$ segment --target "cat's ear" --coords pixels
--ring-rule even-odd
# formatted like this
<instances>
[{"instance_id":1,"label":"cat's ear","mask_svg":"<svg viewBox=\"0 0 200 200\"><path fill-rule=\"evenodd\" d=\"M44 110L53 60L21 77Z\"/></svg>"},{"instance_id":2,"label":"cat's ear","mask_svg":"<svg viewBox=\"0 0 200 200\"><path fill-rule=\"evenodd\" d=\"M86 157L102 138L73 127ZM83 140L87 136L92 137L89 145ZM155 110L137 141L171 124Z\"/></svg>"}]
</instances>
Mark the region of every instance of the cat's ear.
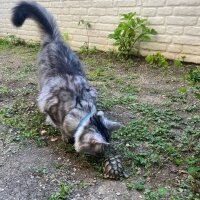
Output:
<instances>
[{"instance_id":1,"label":"cat's ear","mask_svg":"<svg viewBox=\"0 0 200 200\"><path fill-rule=\"evenodd\" d=\"M108 145L109 143L104 140L101 135L97 134L93 134L90 138L90 143L93 144L103 144Z\"/></svg>"},{"instance_id":2,"label":"cat's ear","mask_svg":"<svg viewBox=\"0 0 200 200\"><path fill-rule=\"evenodd\" d=\"M101 121L107 129L111 132L116 130L120 128L121 126L122 128L122 124L120 124L120 123L109 120L105 117L103 112L102 111L98 111L100 112L97 112L97 114L99 117Z\"/></svg>"}]
</instances>

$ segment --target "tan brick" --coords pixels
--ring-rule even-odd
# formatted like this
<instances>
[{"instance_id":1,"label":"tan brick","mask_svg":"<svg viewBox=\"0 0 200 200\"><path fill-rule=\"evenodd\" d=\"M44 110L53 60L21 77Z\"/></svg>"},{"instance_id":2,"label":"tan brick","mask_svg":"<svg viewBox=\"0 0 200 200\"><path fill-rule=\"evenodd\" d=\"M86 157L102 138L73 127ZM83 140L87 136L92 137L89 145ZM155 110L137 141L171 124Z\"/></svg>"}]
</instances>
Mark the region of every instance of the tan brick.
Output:
<instances>
[{"instance_id":1,"label":"tan brick","mask_svg":"<svg viewBox=\"0 0 200 200\"><path fill-rule=\"evenodd\" d=\"M193 46L187 45L183 45L183 49L182 53L191 54L193 54L200 55L200 50L199 46Z\"/></svg>"},{"instance_id":2,"label":"tan brick","mask_svg":"<svg viewBox=\"0 0 200 200\"><path fill-rule=\"evenodd\" d=\"M162 34L165 33L166 29L167 28L163 25L164 26L155 25L151 25L151 29L152 28L156 30L158 34Z\"/></svg>"},{"instance_id":3,"label":"tan brick","mask_svg":"<svg viewBox=\"0 0 200 200\"><path fill-rule=\"evenodd\" d=\"M184 32L187 36L188 35L200 36L200 27L186 27L184 28Z\"/></svg>"},{"instance_id":4,"label":"tan brick","mask_svg":"<svg viewBox=\"0 0 200 200\"><path fill-rule=\"evenodd\" d=\"M106 13L104 14L114 16L118 15L118 8L106 8Z\"/></svg>"},{"instance_id":5,"label":"tan brick","mask_svg":"<svg viewBox=\"0 0 200 200\"><path fill-rule=\"evenodd\" d=\"M84 42L70 41L69 40L69 45L74 49L78 50L84 43Z\"/></svg>"},{"instance_id":6,"label":"tan brick","mask_svg":"<svg viewBox=\"0 0 200 200\"><path fill-rule=\"evenodd\" d=\"M152 50L165 51L167 46L167 44L163 43L149 42L144 42L146 43L142 42L141 41L140 47L143 49L148 49Z\"/></svg>"},{"instance_id":7,"label":"tan brick","mask_svg":"<svg viewBox=\"0 0 200 200\"><path fill-rule=\"evenodd\" d=\"M167 5L178 6L186 6L191 5L192 6L196 6L200 5L200 1L198 0L167 0Z\"/></svg>"},{"instance_id":8,"label":"tan brick","mask_svg":"<svg viewBox=\"0 0 200 200\"><path fill-rule=\"evenodd\" d=\"M88 15L100 16L105 15L105 8L89 8L88 11Z\"/></svg>"},{"instance_id":9,"label":"tan brick","mask_svg":"<svg viewBox=\"0 0 200 200\"><path fill-rule=\"evenodd\" d=\"M93 7L100 8L107 8L112 7L112 0L105 0L101 1L103 0L96 1L98 0L94 0L93 3Z\"/></svg>"},{"instance_id":10,"label":"tan brick","mask_svg":"<svg viewBox=\"0 0 200 200\"><path fill-rule=\"evenodd\" d=\"M64 1L64 7L69 8L75 8L80 7L80 1L76 1L72 0L71 1L67 0L68 1Z\"/></svg>"},{"instance_id":11,"label":"tan brick","mask_svg":"<svg viewBox=\"0 0 200 200\"><path fill-rule=\"evenodd\" d=\"M148 20L150 23L150 24L155 25L160 25L164 24L165 19L163 18L165 17L149 17Z\"/></svg>"},{"instance_id":12,"label":"tan brick","mask_svg":"<svg viewBox=\"0 0 200 200\"><path fill-rule=\"evenodd\" d=\"M72 39L73 41L82 42L87 42L88 41L88 37L87 36L79 35L72 35Z\"/></svg>"},{"instance_id":13,"label":"tan brick","mask_svg":"<svg viewBox=\"0 0 200 200\"><path fill-rule=\"evenodd\" d=\"M171 25L195 25L197 22L197 17L181 17L171 16L167 16L166 19L166 24Z\"/></svg>"},{"instance_id":14,"label":"tan brick","mask_svg":"<svg viewBox=\"0 0 200 200\"><path fill-rule=\"evenodd\" d=\"M186 62L199 63L200 63L200 56L198 55L184 54L180 55L181 56L185 56L184 62L185 61Z\"/></svg>"},{"instance_id":15,"label":"tan brick","mask_svg":"<svg viewBox=\"0 0 200 200\"><path fill-rule=\"evenodd\" d=\"M108 39L107 38L99 37L90 37L90 41L91 43L104 45L108 44Z\"/></svg>"},{"instance_id":16,"label":"tan brick","mask_svg":"<svg viewBox=\"0 0 200 200\"><path fill-rule=\"evenodd\" d=\"M199 16L199 14L200 8L198 7L178 7L174 8L174 15L179 16Z\"/></svg>"},{"instance_id":17,"label":"tan brick","mask_svg":"<svg viewBox=\"0 0 200 200\"><path fill-rule=\"evenodd\" d=\"M117 24L119 22L119 18L117 15L116 17L112 16L102 16L99 18L99 22L101 23L112 24Z\"/></svg>"},{"instance_id":18,"label":"tan brick","mask_svg":"<svg viewBox=\"0 0 200 200\"><path fill-rule=\"evenodd\" d=\"M167 51L176 53L180 53L182 50L182 45L180 45L176 44L175 46L175 44L171 44L167 46Z\"/></svg>"},{"instance_id":19,"label":"tan brick","mask_svg":"<svg viewBox=\"0 0 200 200\"><path fill-rule=\"evenodd\" d=\"M200 37L192 36L174 36L173 39L173 43L178 44L190 45L199 46L200 44Z\"/></svg>"},{"instance_id":20,"label":"tan brick","mask_svg":"<svg viewBox=\"0 0 200 200\"><path fill-rule=\"evenodd\" d=\"M167 28L166 33L171 34L178 34L179 35L183 33L183 27L179 26L167 26Z\"/></svg>"},{"instance_id":21,"label":"tan brick","mask_svg":"<svg viewBox=\"0 0 200 200\"><path fill-rule=\"evenodd\" d=\"M77 28L70 28L72 27L68 28L65 29L67 33L68 33L73 36L74 35L86 35L86 33L87 35L86 30Z\"/></svg>"},{"instance_id":22,"label":"tan brick","mask_svg":"<svg viewBox=\"0 0 200 200\"><path fill-rule=\"evenodd\" d=\"M135 12L139 15L141 11L141 8L139 7L128 7L124 8L126 7L123 8L119 7L118 15L119 13L119 15L122 14L131 12Z\"/></svg>"},{"instance_id":23,"label":"tan brick","mask_svg":"<svg viewBox=\"0 0 200 200\"><path fill-rule=\"evenodd\" d=\"M70 8L70 14L73 15L86 15L87 13L87 9L85 8Z\"/></svg>"},{"instance_id":24,"label":"tan brick","mask_svg":"<svg viewBox=\"0 0 200 200\"><path fill-rule=\"evenodd\" d=\"M172 59L173 60L178 58L178 53L173 53L175 52L171 53L173 52L162 52L162 55L167 59Z\"/></svg>"},{"instance_id":25,"label":"tan brick","mask_svg":"<svg viewBox=\"0 0 200 200\"><path fill-rule=\"evenodd\" d=\"M64 21L72 21L73 19L73 15L63 14L65 15L60 15L58 16L58 20L57 23L59 20L61 24L63 20Z\"/></svg>"},{"instance_id":26,"label":"tan brick","mask_svg":"<svg viewBox=\"0 0 200 200\"><path fill-rule=\"evenodd\" d=\"M91 22L89 23L94 23L99 21L99 16L84 16L84 20Z\"/></svg>"},{"instance_id":27,"label":"tan brick","mask_svg":"<svg viewBox=\"0 0 200 200\"><path fill-rule=\"evenodd\" d=\"M165 1L167 0L146 0L143 2L143 6L147 6L156 7L164 6L165 5Z\"/></svg>"},{"instance_id":28,"label":"tan brick","mask_svg":"<svg viewBox=\"0 0 200 200\"><path fill-rule=\"evenodd\" d=\"M83 8L87 8L92 7L92 1L80 1L79 4L80 7Z\"/></svg>"},{"instance_id":29,"label":"tan brick","mask_svg":"<svg viewBox=\"0 0 200 200\"><path fill-rule=\"evenodd\" d=\"M113 31L116 27L118 25L110 24L102 24L99 23L95 24L95 25L94 29L104 31Z\"/></svg>"},{"instance_id":30,"label":"tan brick","mask_svg":"<svg viewBox=\"0 0 200 200\"><path fill-rule=\"evenodd\" d=\"M143 8L142 11L142 16L151 17L155 16L156 14L156 8Z\"/></svg>"},{"instance_id":31,"label":"tan brick","mask_svg":"<svg viewBox=\"0 0 200 200\"><path fill-rule=\"evenodd\" d=\"M171 15L173 11L173 8L171 7L161 7L157 9L157 14L162 16L163 15Z\"/></svg>"},{"instance_id":32,"label":"tan brick","mask_svg":"<svg viewBox=\"0 0 200 200\"><path fill-rule=\"evenodd\" d=\"M53 8L62 8L64 6L63 2L59 2L57 1L55 2L48 2L51 4L49 6Z\"/></svg>"},{"instance_id":33,"label":"tan brick","mask_svg":"<svg viewBox=\"0 0 200 200\"><path fill-rule=\"evenodd\" d=\"M47 2L40 2L42 3L40 4L46 8L50 7L50 5L51 5L49 1L45 1Z\"/></svg>"},{"instance_id":34,"label":"tan brick","mask_svg":"<svg viewBox=\"0 0 200 200\"><path fill-rule=\"evenodd\" d=\"M170 43L172 39L172 36L170 35L154 35L156 36L152 36L151 39L152 42L169 43Z\"/></svg>"},{"instance_id":35,"label":"tan brick","mask_svg":"<svg viewBox=\"0 0 200 200\"><path fill-rule=\"evenodd\" d=\"M113 6L116 7L131 7L136 6L137 1L135 0L114 0L113 2Z\"/></svg>"}]
</instances>

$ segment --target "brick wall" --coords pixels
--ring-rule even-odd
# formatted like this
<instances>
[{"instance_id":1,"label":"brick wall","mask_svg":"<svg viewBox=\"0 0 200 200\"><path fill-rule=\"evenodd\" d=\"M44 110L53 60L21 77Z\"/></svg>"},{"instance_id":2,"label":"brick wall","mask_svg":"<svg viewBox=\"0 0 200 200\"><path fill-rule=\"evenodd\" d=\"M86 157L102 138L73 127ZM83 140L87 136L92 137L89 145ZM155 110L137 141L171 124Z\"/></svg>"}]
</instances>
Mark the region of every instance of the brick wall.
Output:
<instances>
[{"instance_id":1,"label":"brick wall","mask_svg":"<svg viewBox=\"0 0 200 200\"><path fill-rule=\"evenodd\" d=\"M148 18L150 26L157 30L158 34L152 38L151 42L147 43L141 43L141 54L146 55L152 52L159 51L167 57L171 59L185 57L185 61L200 63L200 0L50 0L38 0L38 2L45 6L55 17L62 33L69 33L71 46L76 49L80 47L87 39L87 34L83 26L78 26L78 20L83 19L89 21L93 27L88 32L89 34L90 46L95 46L100 49L105 50L112 48L112 41L106 37L118 24L121 13L131 12L135 12L139 15ZM4 36L8 34L15 34L26 39L38 40L39 36L38 29L32 21L27 21L23 27L24 28L17 29L10 24L10 10L17 1L18 0L0 0L0 36Z\"/></svg>"}]
</instances>

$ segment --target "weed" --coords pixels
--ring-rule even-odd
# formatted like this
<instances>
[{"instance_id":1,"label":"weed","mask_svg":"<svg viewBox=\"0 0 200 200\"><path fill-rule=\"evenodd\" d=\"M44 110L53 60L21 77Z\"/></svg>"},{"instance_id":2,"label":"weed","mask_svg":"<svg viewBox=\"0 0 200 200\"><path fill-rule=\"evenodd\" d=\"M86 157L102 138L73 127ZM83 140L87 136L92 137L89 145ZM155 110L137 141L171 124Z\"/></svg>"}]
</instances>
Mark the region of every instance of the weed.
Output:
<instances>
[{"instance_id":1,"label":"weed","mask_svg":"<svg viewBox=\"0 0 200 200\"><path fill-rule=\"evenodd\" d=\"M0 117L1 121L7 125L17 128L19 130L21 137L19 138L24 139L37 138L40 136L40 132L41 130L45 130L51 135L58 134L57 130L52 127L46 125L44 117L37 108L35 104L31 104L25 100L21 99L16 101L12 107L8 107L0 109Z\"/></svg>"},{"instance_id":2,"label":"weed","mask_svg":"<svg viewBox=\"0 0 200 200\"><path fill-rule=\"evenodd\" d=\"M42 177L46 175L47 173L48 175L48 170L46 168L40 167L34 167L30 170L32 171L32 175L34 176L38 176Z\"/></svg>"},{"instance_id":3,"label":"weed","mask_svg":"<svg viewBox=\"0 0 200 200\"><path fill-rule=\"evenodd\" d=\"M82 53L83 51L86 52L88 51L90 47L89 44L89 37L88 30L92 27L91 23L85 20L81 19L78 23L78 25L83 25L85 28L87 36L87 40L81 48Z\"/></svg>"},{"instance_id":4,"label":"weed","mask_svg":"<svg viewBox=\"0 0 200 200\"><path fill-rule=\"evenodd\" d=\"M145 61L146 59L147 64L148 64L152 67L157 68L161 68L165 69L168 68L168 63L164 57L160 52L156 52L158 53L146 56Z\"/></svg>"},{"instance_id":5,"label":"weed","mask_svg":"<svg viewBox=\"0 0 200 200\"><path fill-rule=\"evenodd\" d=\"M9 89L5 86L0 86L0 96L5 96L9 94Z\"/></svg>"},{"instance_id":6,"label":"weed","mask_svg":"<svg viewBox=\"0 0 200 200\"><path fill-rule=\"evenodd\" d=\"M39 43L34 41L35 42L31 41L33 42L27 42L23 39L15 35L7 35L6 37L2 38L0 38L0 44L1 48L5 49L6 48L15 47L15 49L18 45L20 47L22 46L37 50L37 52L40 45Z\"/></svg>"},{"instance_id":7,"label":"weed","mask_svg":"<svg viewBox=\"0 0 200 200\"><path fill-rule=\"evenodd\" d=\"M98 103L98 107L103 110L106 110L111 108L116 105L127 105L131 102L133 102L136 98L136 97L132 95L127 95L129 96L124 96L111 98L107 98L107 99L103 97L101 97L99 102Z\"/></svg>"},{"instance_id":8,"label":"weed","mask_svg":"<svg viewBox=\"0 0 200 200\"><path fill-rule=\"evenodd\" d=\"M130 12L132 13L122 14L122 18L121 21L117 27L114 31L115 32L111 34L110 33L108 37L115 40L114 45L118 47L118 55L120 56L129 57L134 54L135 54L135 50L134 47L136 43L141 41L145 42L150 40L150 36L156 34L156 31L147 27L147 20L139 17L134 13Z\"/></svg>"},{"instance_id":9,"label":"weed","mask_svg":"<svg viewBox=\"0 0 200 200\"><path fill-rule=\"evenodd\" d=\"M83 189L86 187L86 184L84 180L81 180L79 184L80 188Z\"/></svg>"},{"instance_id":10,"label":"weed","mask_svg":"<svg viewBox=\"0 0 200 200\"><path fill-rule=\"evenodd\" d=\"M143 181L139 181L141 182L136 183L134 186L135 189L139 191L144 191L145 189L145 182Z\"/></svg>"},{"instance_id":11,"label":"weed","mask_svg":"<svg viewBox=\"0 0 200 200\"><path fill-rule=\"evenodd\" d=\"M69 40L69 34L66 32L65 31L62 35L63 40L66 42L70 41Z\"/></svg>"},{"instance_id":12,"label":"weed","mask_svg":"<svg viewBox=\"0 0 200 200\"><path fill-rule=\"evenodd\" d=\"M183 63L179 60L175 60L173 61L174 65L174 66L178 68L183 67Z\"/></svg>"},{"instance_id":13,"label":"weed","mask_svg":"<svg viewBox=\"0 0 200 200\"><path fill-rule=\"evenodd\" d=\"M48 199L49 200L64 200L69 199L68 197L72 189L71 185L63 183L61 183L60 186L59 191L51 195Z\"/></svg>"},{"instance_id":14,"label":"weed","mask_svg":"<svg viewBox=\"0 0 200 200\"><path fill-rule=\"evenodd\" d=\"M16 46L19 45L21 46L26 44L25 40L18 37L14 35L9 35L4 39L8 40L8 42L12 45Z\"/></svg>"},{"instance_id":15,"label":"weed","mask_svg":"<svg viewBox=\"0 0 200 200\"><path fill-rule=\"evenodd\" d=\"M187 87L179 87L179 92L182 94L193 94L199 101L200 99L200 68L198 65L195 69L191 69L187 75L186 74L186 78L189 84L189 85L188 89Z\"/></svg>"},{"instance_id":16,"label":"weed","mask_svg":"<svg viewBox=\"0 0 200 200\"><path fill-rule=\"evenodd\" d=\"M161 199L166 195L167 191L164 187L160 187L159 189L155 190L155 191L151 189L147 189L144 191L145 199L146 200L159 200Z\"/></svg>"},{"instance_id":17,"label":"weed","mask_svg":"<svg viewBox=\"0 0 200 200\"><path fill-rule=\"evenodd\" d=\"M192 93L196 96L196 98L200 100L200 67L195 68L197 69L191 70L189 71L188 78L187 78L191 86Z\"/></svg>"}]
</instances>

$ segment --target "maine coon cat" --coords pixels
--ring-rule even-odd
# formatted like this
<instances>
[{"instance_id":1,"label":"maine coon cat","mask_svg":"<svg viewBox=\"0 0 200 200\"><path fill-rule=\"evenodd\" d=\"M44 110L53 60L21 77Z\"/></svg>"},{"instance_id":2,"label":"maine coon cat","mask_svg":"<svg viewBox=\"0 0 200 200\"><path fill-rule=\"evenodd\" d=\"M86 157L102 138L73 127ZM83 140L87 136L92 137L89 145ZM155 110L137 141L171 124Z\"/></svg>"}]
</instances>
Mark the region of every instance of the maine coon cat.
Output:
<instances>
[{"instance_id":1,"label":"maine coon cat","mask_svg":"<svg viewBox=\"0 0 200 200\"><path fill-rule=\"evenodd\" d=\"M55 21L49 12L40 5L34 2L22 1L13 8L12 19L12 23L17 27L22 26L26 19L29 18L33 20L38 24L41 31L41 49L38 56L37 63L39 74L39 87L40 91L37 100L41 112L45 114L49 122L60 130L64 141L69 142L73 141L76 152L83 152L95 155L104 151L104 148L109 142L110 133L114 130L120 127L119 123L108 120L102 111L97 111L96 104L96 92L94 88L90 86L87 80L81 63L76 54L62 41L60 33Z\"/></svg>"}]
</instances>

